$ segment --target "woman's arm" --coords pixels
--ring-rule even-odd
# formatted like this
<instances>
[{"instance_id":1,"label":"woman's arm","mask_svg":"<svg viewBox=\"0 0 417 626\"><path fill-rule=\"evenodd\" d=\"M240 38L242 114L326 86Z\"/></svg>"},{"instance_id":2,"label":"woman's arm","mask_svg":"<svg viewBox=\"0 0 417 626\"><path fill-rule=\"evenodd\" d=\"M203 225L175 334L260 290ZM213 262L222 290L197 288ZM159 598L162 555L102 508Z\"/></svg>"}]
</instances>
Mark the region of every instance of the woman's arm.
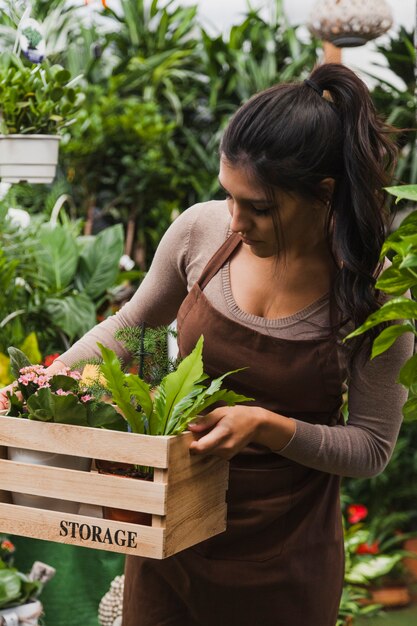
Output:
<instances>
[{"instance_id":1,"label":"woman's arm","mask_svg":"<svg viewBox=\"0 0 417 626\"><path fill-rule=\"evenodd\" d=\"M229 459L251 442L263 445L291 460L318 470L349 477L371 477L381 472L388 463L397 439L402 420L402 407L407 398L407 391L397 381L399 372L403 364L413 354L414 338L410 333L400 337L388 351L364 364L359 354L354 366L349 386L349 418L346 426L325 426L285 417L257 407L227 407L216 409L190 427L199 439L192 444L194 453L212 453Z\"/></svg>"}]
</instances>

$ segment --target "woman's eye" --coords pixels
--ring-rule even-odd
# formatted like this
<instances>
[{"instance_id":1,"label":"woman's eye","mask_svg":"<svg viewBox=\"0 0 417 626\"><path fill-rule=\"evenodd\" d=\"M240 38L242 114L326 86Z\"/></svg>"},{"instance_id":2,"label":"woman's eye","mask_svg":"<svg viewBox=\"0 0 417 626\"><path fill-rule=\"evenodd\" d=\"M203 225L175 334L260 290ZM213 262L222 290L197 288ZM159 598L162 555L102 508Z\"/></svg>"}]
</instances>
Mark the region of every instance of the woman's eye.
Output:
<instances>
[{"instance_id":1,"label":"woman's eye","mask_svg":"<svg viewBox=\"0 0 417 626\"><path fill-rule=\"evenodd\" d=\"M259 216L265 216L271 213L269 208L263 209L258 208L254 206L252 206L252 209L255 214Z\"/></svg>"}]
</instances>

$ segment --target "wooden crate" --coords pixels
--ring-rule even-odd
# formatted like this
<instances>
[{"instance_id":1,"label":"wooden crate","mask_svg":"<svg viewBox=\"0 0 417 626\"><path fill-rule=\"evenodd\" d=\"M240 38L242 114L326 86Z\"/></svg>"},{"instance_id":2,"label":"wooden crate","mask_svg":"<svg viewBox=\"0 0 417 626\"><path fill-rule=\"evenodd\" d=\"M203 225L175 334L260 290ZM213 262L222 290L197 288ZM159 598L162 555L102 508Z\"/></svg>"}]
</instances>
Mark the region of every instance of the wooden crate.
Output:
<instances>
[{"instance_id":1,"label":"wooden crate","mask_svg":"<svg viewBox=\"0 0 417 626\"><path fill-rule=\"evenodd\" d=\"M226 507L225 498L228 480L228 463L216 457L202 457L189 455L189 445L192 439L191 432L175 437L155 437L68 425L39 422L17 418L0 416L0 532L105 550L162 559L224 531L226 527ZM150 482L128 478L11 461L7 459L7 446L84 457L121 462L154 467L154 481ZM88 505L108 506L152 514L152 526L113 521L89 515L73 514L12 504L10 492L15 492L79 502Z\"/></svg>"}]
</instances>

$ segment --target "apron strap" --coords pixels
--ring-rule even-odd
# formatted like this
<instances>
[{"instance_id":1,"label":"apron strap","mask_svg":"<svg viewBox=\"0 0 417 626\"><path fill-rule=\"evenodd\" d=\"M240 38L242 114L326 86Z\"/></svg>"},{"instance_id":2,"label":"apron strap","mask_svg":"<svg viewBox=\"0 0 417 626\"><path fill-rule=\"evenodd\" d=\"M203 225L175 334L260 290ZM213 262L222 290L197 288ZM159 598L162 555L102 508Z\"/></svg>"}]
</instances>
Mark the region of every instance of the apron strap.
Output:
<instances>
[{"instance_id":1,"label":"apron strap","mask_svg":"<svg viewBox=\"0 0 417 626\"><path fill-rule=\"evenodd\" d=\"M202 272L197 282L197 283L202 291L212 278L213 278L234 252L241 241L241 238L238 233L232 233L210 259Z\"/></svg>"}]
</instances>

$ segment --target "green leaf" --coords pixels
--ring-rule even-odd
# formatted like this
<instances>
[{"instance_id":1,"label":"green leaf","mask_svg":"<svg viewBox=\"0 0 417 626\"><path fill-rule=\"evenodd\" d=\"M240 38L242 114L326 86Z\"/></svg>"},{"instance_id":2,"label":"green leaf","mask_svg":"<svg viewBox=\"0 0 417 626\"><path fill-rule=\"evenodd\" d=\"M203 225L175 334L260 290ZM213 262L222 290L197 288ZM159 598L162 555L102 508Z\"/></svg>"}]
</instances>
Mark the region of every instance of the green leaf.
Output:
<instances>
[{"instance_id":1,"label":"green leaf","mask_svg":"<svg viewBox=\"0 0 417 626\"><path fill-rule=\"evenodd\" d=\"M401 199L407 199L412 201L417 202L417 185L402 185L400 186L394 186L385 188L388 193L397 197L397 203Z\"/></svg>"},{"instance_id":2,"label":"green leaf","mask_svg":"<svg viewBox=\"0 0 417 626\"><path fill-rule=\"evenodd\" d=\"M373 343L371 357L372 359L384 352L392 345L399 336L401 336L407 332L411 332L417 336L417 333L414 324L406 322L403 324L393 325L386 328L376 337Z\"/></svg>"},{"instance_id":3,"label":"green leaf","mask_svg":"<svg viewBox=\"0 0 417 626\"><path fill-rule=\"evenodd\" d=\"M30 366L31 364L26 355L22 351L17 348L13 347L8 347L8 353L10 357L10 366L13 376L17 379L20 375L20 371L22 368Z\"/></svg>"},{"instance_id":4,"label":"green leaf","mask_svg":"<svg viewBox=\"0 0 417 626\"><path fill-rule=\"evenodd\" d=\"M400 297L394 298L385 303L379 310L369 316L365 323L348 335L345 339L346 340L359 335L365 332L371 328L383 322L388 321L404 319L417 319L417 303L405 297Z\"/></svg>"},{"instance_id":5,"label":"green leaf","mask_svg":"<svg viewBox=\"0 0 417 626\"><path fill-rule=\"evenodd\" d=\"M21 581L18 575L16 570L13 568L9 568L0 570L0 609L15 600L19 598L21 590Z\"/></svg>"},{"instance_id":6,"label":"green leaf","mask_svg":"<svg viewBox=\"0 0 417 626\"><path fill-rule=\"evenodd\" d=\"M46 280L52 293L60 291L68 286L71 282L75 273L78 261L78 251L75 239L70 230L59 225L52 227L48 224L43 224L39 234L39 242L40 246L37 255L39 272Z\"/></svg>"},{"instance_id":7,"label":"green leaf","mask_svg":"<svg viewBox=\"0 0 417 626\"><path fill-rule=\"evenodd\" d=\"M87 411L87 420L90 427L103 428L120 431L127 431L127 422L120 413L117 412L113 406L108 403L90 401L85 404Z\"/></svg>"},{"instance_id":8,"label":"green leaf","mask_svg":"<svg viewBox=\"0 0 417 626\"><path fill-rule=\"evenodd\" d=\"M204 373L203 369L202 352L204 339L201 335L199 340L191 353L182 360L176 371L172 372L165 377L162 381L155 396L155 406L160 407L160 400L164 395L164 401L160 416L159 428L158 429L160 435L164 433L170 416L176 404L191 392L194 386L200 379Z\"/></svg>"},{"instance_id":9,"label":"green leaf","mask_svg":"<svg viewBox=\"0 0 417 626\"><path fill-rule=\"evenodd\" d=\"M76 396L72 394L64 396L54 396L54 422L64 424L70 424L82 426L88 426L87 411L85 404L80 402Z\"/></svg>"},{"instance_id":10,"label":"green leaf","mask_svg":"<svg viewBox=\"0 0 417 626\"><path fill-rule=\"evenodd\" d=\"M139 377L131 374L126 374L125 384L130 392L136 399L142 408L148 419L149 420L152 414L153 408L153 403L151 395L151 390L149 385Z\"/></svg>"},{"instance_id":11,"label":"green leaf","mask_svg":"<svg viewBox=\"0 0 417 626\"><path fill-rule=\"evenodd\" d=\"M69 376L62 374L55 374L50 381L51 390L55 392L59 389L61 389L64 391L76 391L78 388L78 382L73 378Z\"/></svg>"},{"instance_id":12,"label":"green leaf","mask_svg":"<svg viewBox=\"0 0 417 626\"><path fill-rule=\"evenodd\" d=\"M96 321L96 309L91 299L84 293L57 298L47 298L44 303L45 310L51 318L56 326L60 327L68 336L71 341L83 335L95 325Z\"/></svg>"},{"instance_id":13,"label":"green leaf","mask_svg":"<svg viewBox=\"0 0 417 626\"><path fill-rule=\"evenodd\" d=\"M417 380L417 354L415 354L410 358L408 359L401 369L399 376L399 382L405 386L405 387L410 388Z\"/></svg>"},{"instance_id":14,"label":"green leaf","mask_svg":"<svg viewBox=\"0 0 417 626\"><path fill-rule=\"evenodd\" d=\"M118 265L123 252L123 244L124 240L122 224L118 224L102 231L88 243L83 248L80 258L78 274L79 279L86 293L94 300L96 300L105 293L107 289L111 287L115 284L119 271Z\"/></svg>"},{"instance_id":15,"label":"green leaf","mask_svg":"<svg viewBox=\"0 0 417 626\"><path fill-rule=\"evenodd\" d=\"M389 294L400 295L407 291L412 286L417 283L417 278L409 273L406 269L402 270L398 267L392 265L383 272L376 283L376 288L380 289Z\"/></svg>"},{"instance_id":16,"label":"green leaf","mask_svg":"<svg viewBox=\"0 0 417 626\"><path fill-rule=\"evenodd\" d=\"M28 358L32 364L39 364L42 360L42 356L40 352L36 334L35 332L31 332L24 340L20 347L22 351Z\"/></svg>"},{"instance_id":17,"label":"green leaf","mask_svg":"<svg viewBox=\"0 0 417 626\"><path fill-rule=\"evenodd\" d=\"M49 388L41 388L35 395L31 395L27 400L28 418L33 420L46 422L53 421L55 412L54 398Z\"/></svg>"},{"instance_id":18,"label":"green leaf","mask_svg":"<svg viewBox=\"0 0 417 626\"><path fill-rule=\"evenodd\" d=\"M364 557L361 561L353 565L349 572L347 570L345 578L347 582L354 583L363 584L369 581L380 577L389 573L394 567L403 557L399 554L390 556L388 555L373 555L368 558Z\"/></svg>"},{"instance_id":19,"label":"green leaf","mask_svg":"<svg viewBox=\"0 0 417 626\"><path fill-rule=\"evenodd\" d=\"M133 432L141 434L145 432L143 416L137 412L131 401L131 395L129 389L125 386L127 375L122 371L120 363L116 355L113 351L98 343L104 362L100 366L100 370L106 381L106 385L112 396L113 401L121 410L125 418L128 422Z\"/></svg>"},{"instance_id":20,"label":"green leaf","mask_svg":"<svg viewBox=\"0 0 417 626\"><path fill-rule=\"evenodd\" d=\"M412 397L404 404L403 408L403 412L404 420L408 422L415 421L417 421L417 397Z\"/></svg>"},{"instance_id":21,"label":"green leaf","mask_svg":"<svg viewBox=\"0 0 417 626\"><path fill-rule=\"evenodd\" d=\"M399 266L400 269L409 268L413 268L417 269L417 254L413 253L411 254L407 254L401 262ZM417 232L416 234L416 247L417 245ZM416 284L417 282L417 277L415 280Z\"/></svg>"}]
</instances>

